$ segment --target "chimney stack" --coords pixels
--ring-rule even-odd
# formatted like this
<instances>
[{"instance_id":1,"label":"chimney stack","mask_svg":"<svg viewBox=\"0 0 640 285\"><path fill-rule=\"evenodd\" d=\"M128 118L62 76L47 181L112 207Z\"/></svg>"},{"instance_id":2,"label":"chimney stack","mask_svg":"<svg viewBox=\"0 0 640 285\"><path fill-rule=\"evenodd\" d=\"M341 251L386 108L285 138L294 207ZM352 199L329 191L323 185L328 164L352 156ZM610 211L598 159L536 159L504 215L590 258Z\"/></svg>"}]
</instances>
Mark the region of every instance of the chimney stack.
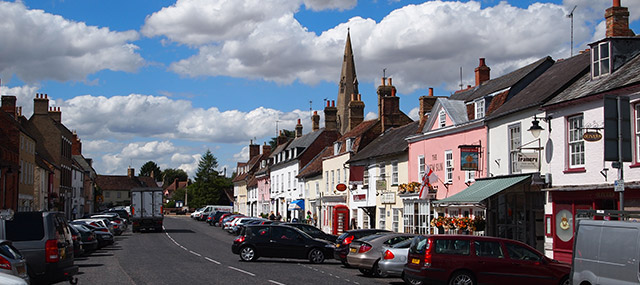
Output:
<instances>
[{"instance_id":1,"label":"chimney stack","mask_svg":"<svg viewBox=\"0 0 640 285\"><path fill-rule=\"evenodd\" d=\"M352 98L348 105L349 111L349 120L348 124L349 124L348 130L351 130L364 121L364 108L365 106L363 101L361 101L361 94L352 94Z\"/></svg>"},{"instance_id":2,"label":"chimney stack","mask_svg":"<svg viewBox=\"0 0 640 285\"><path fill-rule=\"evenodd\" d=\"M335 106L335 101L327 101L327 105L324 110L325 114L325 129L329 131L337 131L337 109Z\"/></svg>"},{"instance_id":3,"label":"chimney stack","mask_svg":"<svg viewBox=\"0 0 640 285\"><path fill-rule=\"evenodd\" d=\"M269 156L271 153L271 146L266 144L266 141L262 147L262 152L264 156Z\"/></svg>"},{"instance_id":4,"label":"chimney stack","mask_svg":"<svg viewBox=\"0 0 640 285\"><path fill-rule=\"evenodd\" d=\"M606 30L606 37L632 37L636 34L629 28L629 12L627 7L621 7L621 0L613 0L613 6L605 10Z\"/></svg>"},{"instance_id":5,"label":"chimney stack","mask_svg":"<svg viewBox=\"0 0 640 285\"><path fill-rule=\"evenodd\" d=\"M47 115L48 113L49 105L48 98L47 94L40 94L36 93L36 98L34 98L34 115Z\"/></svg>"},{"instance_id":6,"label":"chimney stack","mask_svg":"<svg viewBox=\"0 0 640 285\"><path fill-rule=\"evenodd\" d=\"M127 170L127 175L130 179L131 178L135 177L135 170L133 168L129 167Z\"/></svg>"},{"instance_id":7,"label":"chimney stack","mask_svg":"<svg viewBox=\"0 0 640 285\"><path fill-rule=\"evenodd\" d=\"M317 112L318 111L314 111L314 114L312 116L312 131L315 131L319 130L319 125L320 117Z\"/></svg>"},{"instance_id":8,"label":"chimney stack","mask_svg":"<svg viewBox=\"0 0 640 285\"><path fill-rule=\"evenodd\" d=\"M382 80L382 85L381 85L377 88L378 100L378 117L381 118L383 112L382 107L382 102L384 97L390 97L395 95L395 87L391 85L393 79L389 78L388 79L388 86L386 83L387 78L383 77Z\"/></svg>"},{"instance_id":9,"label":"chimney stack","mask_svg":"<svg viewBox=\"0 0 640 285\"><path fill-rule=\"evenodd\" d=\"M8 114L15 119L17 119L17 110L16 103L17 99L16 96L6 95L5 95L1 97L1 105L0 109Z\"/></svg>"},{"instance_id":10,"label":"chimney stack","mask_svg":"<svg viewBox=\"0 0 640 285\"><path fill-rule=\"evenodd\" d=\"M303 128L302 124L300 119L299 118L295 127L295 134L296 138L302 136Z\"/></svg>"},{"instance_id":11,"label":"chimney stack","mask_svg":"<svg viewBox=\"0 0 640 285\"><path fill-rule=\"evenodd\" d=\"M400 119L401 117L401 113L399 107L399 97L395 96L396 92L396 88L392 84L391 78L389 78L388 85L378 86L379 110L379 118L382 124L382 133L388 129L401 125Z\"/></svg>"},{"instance_id":12,"label":"chimney stack","mask_svg":"<svg viewBox=\"0 0 640 285\"><path fill-rule=\"evenodd\" d=\"M82 144L75 131L73 132L72 145L72 155L82 155Z\"/></svg>"},{"instance_id":13,"label":"chimney stack","mask_svg":"<svg viewBox=\"0 0 640 285\"><path fill-rule=\"evenodd\" d=\"M50 107L48 113L49 115L55 122L60 123L61 123L61 114L60 107Z\"/></svg>"},{"instance_id":14,"label":"chimney stack","mask_svg":"<svg viewBox=\"0 0 640 285\"><path fill-rule=\"evenodd\" d=\"M285 135L282 130L281 130L278 137L277 138L277 145L280 145L285 143L289 140L288 139Z\"/></svg>"},{"instance_id":15,"label":"chimney stack","mask_svg":"<svg viewBox=\"0 0 640 285\"><path fill-rule=\"evenodd\" d=\"M429 113L437 100L437 99L438 98L433 95L433 88L429 88L429 95L427 96L421 96L419 99L419 119L421 123L422 125L427 118L426 114Z\"/></svg>"},{"instance_id":16,"label":"chimney stack","mask_svg":"<svg viewBox=\"0 0 640 285\"><path fill-rule=\"evenodd\" d=\"M254 158L256 156L260 155L260 146L256 144L254 144L252 140L250 140L249 151L250 159Z\"/></svg>"},{"instance_id":17,"label":"chimney stack","mask_svg":"<svg viewBox=\"0 0 640 285\"><path fill-rule=\"evenodd\" d=\"M475 70L475 78L476 86L480 85L484 82L490 80L490 69L485 63L485 58L480 58L479 61L479 65Z\"/></svg>"}]
</instances>

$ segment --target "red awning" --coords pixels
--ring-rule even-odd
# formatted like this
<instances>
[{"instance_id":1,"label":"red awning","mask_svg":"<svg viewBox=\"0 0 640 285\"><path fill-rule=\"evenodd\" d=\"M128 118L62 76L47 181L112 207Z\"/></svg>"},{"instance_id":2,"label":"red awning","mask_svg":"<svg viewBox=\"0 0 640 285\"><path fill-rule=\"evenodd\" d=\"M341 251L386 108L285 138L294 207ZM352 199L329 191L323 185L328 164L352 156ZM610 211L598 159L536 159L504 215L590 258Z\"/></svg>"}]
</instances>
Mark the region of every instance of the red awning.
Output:
<instances>
[{"instance_id":1,"label":"red awning","mask_svg":"<svg viewBox=\"0 0 640 285\"><path fill-rule=\"evenodd\" d=\"M362 185L364 176L364 166L352 166L350 167L350 171L349 180L350 184Z\"/></svg>"}]
</instances>

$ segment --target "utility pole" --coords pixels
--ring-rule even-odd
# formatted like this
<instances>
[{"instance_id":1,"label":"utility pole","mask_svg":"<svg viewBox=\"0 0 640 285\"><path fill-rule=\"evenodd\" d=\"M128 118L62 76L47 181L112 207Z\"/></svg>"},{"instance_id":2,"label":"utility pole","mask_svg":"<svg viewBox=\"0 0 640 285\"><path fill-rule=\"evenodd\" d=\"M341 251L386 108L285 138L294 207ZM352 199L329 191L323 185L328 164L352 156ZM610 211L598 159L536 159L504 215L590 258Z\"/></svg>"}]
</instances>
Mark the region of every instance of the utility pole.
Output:
<instances>
[{"instance_id":1,"label":"utility pole","mask_svg":"<svg viewBox=\"0 0 640 285\"><path fill-rule=\"evenodd\" d=\"M574 12L577 7L577 5L575 5L573 9L571 11L567 16L571 21L571 49L570 47L571 53L571 58L573 55L573 22Z\"/></svg>"}]
</instances>

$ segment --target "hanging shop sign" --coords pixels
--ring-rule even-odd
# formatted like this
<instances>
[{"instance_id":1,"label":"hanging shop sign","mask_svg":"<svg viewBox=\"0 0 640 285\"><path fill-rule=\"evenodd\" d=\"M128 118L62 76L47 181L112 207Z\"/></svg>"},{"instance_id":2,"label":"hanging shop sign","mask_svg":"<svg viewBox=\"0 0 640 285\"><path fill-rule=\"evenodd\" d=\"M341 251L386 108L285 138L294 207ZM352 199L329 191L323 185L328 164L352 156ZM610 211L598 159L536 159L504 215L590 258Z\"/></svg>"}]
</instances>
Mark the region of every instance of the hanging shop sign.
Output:
<instances>
[{"instance_id":1,"label":"hanging shop sign","mask_svg":"<svg viewBox=\"0 0 640 285\"><path fill-rule=\"evenodd\" d=\"M459 146L461 157L460 162L461 160L461 170L466 171L478 171L478 159L480 150L480 146L468 145Z\"/></svg>"},{"instance_id":2,"label":"hanging shop sign","mask_svg":"<svg viewBox=\"0 0 640 285\"><path fill-rule=\"evenodd\" d=\"M588 131L583 134L583 139L586 141L590 142L594 142L598 141L603 138L602 134L596 131Z\"/></svg>"},{"instance_id":3,"label":"hanging shop sign","mask_svg":"<svg viewBox=\"0 0 640 285\"><path fill-rule=\"evenodd\" d=\"M518 153L517 164L519 169L538 169L539 167L539 156L538 152L529 152L525 153L522 152Z\"/></svg>"},{"instance_id":4,"label":"hanging shop sign","mask_svg":"<svg viewBox=\"0 0 640 285\"><path fill-rule=\"evenodd\" d=\"M381 180L376 180L376 190L380 191L385 190L387 190L386 184L386 180L384 179L379 179Z\"/></svg>"},{"instance_id":5,"label":"hanging shop sign","mask_svg":"<svg viewBox=\"0 0 640 285\"><path fill-rule=\"evenodd\" d=\"M346 190L347 190L347 185L342 183L336 185L336 190L342 192Z\"/></svg>"},{"instance_id":6,"label":"hanging shop sign","mask_svg":"<svg viewBox=\"0 0 640 285\"><path fill-rule=\"evenodd\" d=\"M396 202L396 196L394 192L383 192L381 196L381 203L384 204L395 204Z\"/></svg>"}]
</instances>

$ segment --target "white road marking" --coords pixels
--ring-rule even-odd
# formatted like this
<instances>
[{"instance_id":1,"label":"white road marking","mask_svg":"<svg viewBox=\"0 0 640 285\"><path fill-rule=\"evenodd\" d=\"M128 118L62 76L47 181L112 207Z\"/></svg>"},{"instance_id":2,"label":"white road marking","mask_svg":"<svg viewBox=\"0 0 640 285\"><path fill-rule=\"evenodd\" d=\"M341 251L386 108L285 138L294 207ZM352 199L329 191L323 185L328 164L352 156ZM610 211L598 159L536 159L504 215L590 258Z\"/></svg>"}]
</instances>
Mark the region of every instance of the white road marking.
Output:
<instances>
[{"instance_id":1,"label":"white road marking","mask_svg":"<svg viewBox=\"0 0 640 285\"><path fill-rule=\"evenodd\" d=\"M230 266L227 267L230 269L235 270L239 272L247 274L251 276L256 276L256 275L250 272L240 269Z\"/></svg>"},{"instance_id":2,"label":"white road marking","mask_svg":"<svg viewBox=\"0 0 640 285\"><path fill-rule=\"evenodd\" d=\"M205 259L209 261L217 264L220 265L221 263L208 257L204 257Z\"/></svg>"},{"instance_id":3,"label":"white road marking","mask_svg":"<svg viewBox=\"0 0 640 285\"><path fill-rule=\"evenodd\" d=\"M201 257L202 255L196 252L189 250L189 252L197 256Z\"/></svg>"},{"instance_id":4,"label":"white road marking","mask_svg":"<svg viewBox=\"0 0 640 285\"><path fill-rule=\"evenodd\" d=\"M269 282L279 285L286 285L283 283L277 282L272 280L268 280Z\"/></svg>"}]
</instances>

